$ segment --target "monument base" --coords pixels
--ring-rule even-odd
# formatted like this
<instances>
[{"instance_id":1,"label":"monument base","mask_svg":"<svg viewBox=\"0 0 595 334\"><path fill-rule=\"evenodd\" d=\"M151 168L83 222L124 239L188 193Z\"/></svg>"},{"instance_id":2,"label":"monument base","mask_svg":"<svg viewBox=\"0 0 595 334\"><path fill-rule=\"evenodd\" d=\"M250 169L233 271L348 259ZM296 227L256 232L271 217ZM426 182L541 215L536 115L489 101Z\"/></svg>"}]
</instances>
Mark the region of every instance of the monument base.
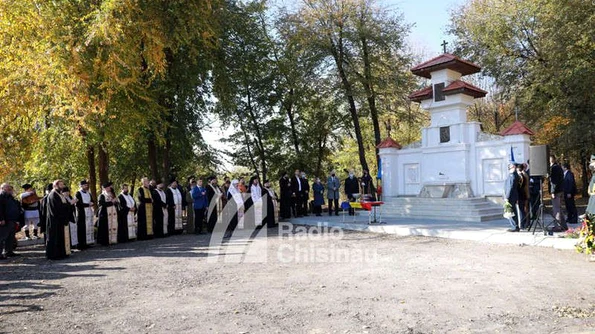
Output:
<instances>
[{"instance_id":1,"label":"monument base","mask_svg":"<svg viewBox=\"0 0 595 334\"><path fill-rule=\"evenodd\" d=\"M422 188L418 196L422 198L473 198L473 192L471 188L470 183L454 183L443 182L435 184L425 184Z\"/></svg>"}]
</instances>

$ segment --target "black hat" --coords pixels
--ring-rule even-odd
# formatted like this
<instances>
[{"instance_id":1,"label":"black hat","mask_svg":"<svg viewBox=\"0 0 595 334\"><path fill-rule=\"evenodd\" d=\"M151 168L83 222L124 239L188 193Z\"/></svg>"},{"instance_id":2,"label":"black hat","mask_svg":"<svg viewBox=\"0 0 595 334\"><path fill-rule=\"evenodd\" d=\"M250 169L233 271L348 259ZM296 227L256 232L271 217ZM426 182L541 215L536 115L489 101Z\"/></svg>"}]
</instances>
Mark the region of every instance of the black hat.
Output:
<instances>
[{"instance_id":1,"label":"black hat","mask_svg":"<svg viewBox=\"0 0 595 334\"><path fill-rule=\"evenodd\" d=\"M265 179L263 183L264 184L268 183L271 181L267 179Z\"/></svg>"},{"instance_id":2,"label":"black hat","mask_svg":"<svg viewBox=\"0 0 595 334\"><path fill-rule=\"evenodd\" d=\"M113 183L108 181L109 182L106 182L102 184L102 188L105 188L110 187L114 184Z\"/></svg>"},{"instance_id":3,"label":"black hat","mask_svg":"<svg viewBox=\"0 0 595 334\"><path fill-rule=\"evenodd\" d=\"M207 178L207 182L209 182L213 180L213 179L217 179L217 177L213 175L212 175Z\"/></svg>"},{"instance_id":4,"label":"black hat","mask_svg":"<svg viewBox=\"0 0 595 334\"><path fill-rule=\"evenodd\" d=\"M24 190L26 190L32 188L32 185L28 183L25 184L21 186Z\"/></svg>"},{"instance_id":5,"label":"black hat","mask_svg":"<svg viewBox=\"0 0 595 334\"><path fill-rule=\"evenodd\" d=\"M79 182L80 187L81 186L89 184L87 180L83 180Z\"/></svg>"},{"instance_id":6,"label":"black hat","mask_svg":"<svg viewBox=\"0 0 595 334\"><path fill-rule=\"evenodd\" d=\"M45 189L48 191L52 191L53 189L53 184L50 183L46 185Z\"/></svg>"},{"instance_id":7,"label":"black hat","mask_svg":"<svg viewBox=\"0 0 595 334\"><path fill-rule=\"evenodd\" d=\"M62 192L69 192L70 191L68 186L64 186L62 189Z\"/></svg>"},{"instance_id":8,"label":"black hat","mask_svg":"<svg viewBox=\"0 0 595 334\"><path fill-rule=\"evenodd\" d=\"M175 177L171 177L169 180L169 184L171 184L178 181L176 179Z\"/></svg>"}]
</instances>

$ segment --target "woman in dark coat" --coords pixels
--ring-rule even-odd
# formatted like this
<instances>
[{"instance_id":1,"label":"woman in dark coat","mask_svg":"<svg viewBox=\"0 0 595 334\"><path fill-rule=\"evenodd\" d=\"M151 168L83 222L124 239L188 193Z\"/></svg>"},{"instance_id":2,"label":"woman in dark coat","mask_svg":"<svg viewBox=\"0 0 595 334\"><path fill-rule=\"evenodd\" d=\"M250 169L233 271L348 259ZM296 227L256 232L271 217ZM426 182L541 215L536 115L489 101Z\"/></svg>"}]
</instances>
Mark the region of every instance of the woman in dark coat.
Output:
<instances>
[{"instance_id":1,"label":"woman in dark coat","mask_svg":"<svg viewBox=\"0 0 595 334\"><path fill-rule=\"evenodd\" d=\"M314 195L314 199L313 204L314 208L314 212L317 216L321 216L322 210L322 206L324 203L324 186L321 182L320 178L316 178L316 180L312 187L312 188Z\"/></svg>"}]
</instances>

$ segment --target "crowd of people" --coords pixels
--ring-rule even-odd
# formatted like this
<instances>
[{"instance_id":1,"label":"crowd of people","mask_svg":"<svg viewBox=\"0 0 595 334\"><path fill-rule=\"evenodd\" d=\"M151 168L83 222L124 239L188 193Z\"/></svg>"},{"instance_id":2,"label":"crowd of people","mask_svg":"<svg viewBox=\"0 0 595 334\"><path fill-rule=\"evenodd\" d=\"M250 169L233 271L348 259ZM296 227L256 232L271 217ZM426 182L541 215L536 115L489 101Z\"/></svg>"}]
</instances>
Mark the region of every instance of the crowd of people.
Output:
<instances>
[{"instance_id":1,"label":"crowd of people","mask_svg":"<svg viewBox=\"0 0 595 334\"><path fill-rule=\"evenodd\" d=\"M79 189L73 194L61 179L46 186L44 196L40 197L31 184L24 184L22 192L17 199L13 186L5 182L0 188L0 259L14 256L15 233L22 228L26 239L34 239L44 235L47 259L60 259L69 255L72 248L83 250L94 244L108 245L136 240L144 240L185 233L205 234L213 232L218 224L225 222L225 238L230 238L236 228L246 228L275 227L281 219L306 216L310 213L321 216L323 206L328 202L328 215L339 215L339 199L343 196L352 202L363 196L364 200L375 200L375 196L381 194L381 189L376 189L367 170L358 178L351 170L343 182L333 170L324 182L317 176L311 186L305 173L297 169L292 177L284 171L279 180L279 197L267 179L261 186L258 176L252 176L247 184L244 177L232 180L225 176L220 186L216 176L206 177L206 185L201 178L189 177L183 187L174 178L167 183L143 178L134 199L127 184L122 184L118 196L111 182L101 184L101 192L96 200L90 192L88 181L84 180L79 183ZM527 164L509 163L509 174L505 182L505 198L515 212L509 218L512 232L528 229L536 218L542 201L542 185L545 180L552 200L552 214L561 230L569 229L567 224L577 224L579 218L574 200L577 190L574 176L568 163L558 164L556 157L551 155L548 176L532 176ZM588 186L590 198L586 213L595 213L595 175ZM588 166L595 172L595 155ZM562 213L562 198L565 205L567 217ZM349 216L354 214L353 209L348 206Z\"/></svg>"},{"instance_id":2,"label":"crowd of people","mask_svg":"<svg viewBox=\"0 0 595 334\"><path fill-rule=\"evenodd\" d=\"M576 180L568 162L559 165L557 157L551 154L549 170L545 178L541 176L531 176L527 163L520 163L510 162L508 166L509 174L505 183L505 199L511 206L513 210L513 215L508 216L511 227L508 232L517 232L523 229L529 229L532 223L538 216L543 194L543 182L547 180L547 190L551 197L552 213L556 223L553 228L562 231L568 230L568 224L577 224L579 219L575 201L577 191ZM590 170L595 170L595 159L591 158ZM566 218L562 210L562 199L563 199L567 215ZM587 212L595 213L591 208L587 207Z\"/></svg>"},{"instance_id":3,"label":"crowd of people","mask_svg":"<svg viewBox=\"0 0 595 334\"><path fill-rule=\"evenodd\" d=\"M229 238L237 228L248 228L275 227L281 219L307 216L310 212L320 216L325 202L325 192L330 214L339 215L339 200L342 188L346 198L352 202L362 194L375 199L376 189L367 170L358 179L352 171L342 184L335 172L331 172L325 185L316 177L311 187L306 174L297 169L291 178L284 171L279 181L280 197L266 179L262 185L258 176L252 176L247 184L245 178L231 180L226 176L220 186L216 176L206 177L206 185L201 178L189 177L185 185L181 186L175 178L166 183L143 178L133 197L129 185L123 183L117 196L112 182L101 184L101 191L96 200L90 192L88 180L79 181L79 189L73 193L60 179L46 186L43 197L39 196L31 184L24 184L22 193L16 198L14 188L8 183L1 184L0 201L0 251L0 259L18 255L14 253L15 232L24 229L25 239L45 238L46 258L57 260L69 256L73 248L83 250L95 244L108 245L136 240L144 240L185 233L205 234L211 233L224 222L224 238ZM351 208L349 215L354 214Z\"/></svg>"},{"instance_id":4,"label":"crowd of people","mask_svg":"<svg viewBox=\"0 0 595 334\"><path fill-rule=\"evenodd\" d=\"M305 173L299 170L295 170L294 176L290 177L288 173L283 172L279 184L281 196L280 199L280 214L281 218L286 219L293 217L299 217L308 216L309 210L310 189L313 193L312 199L312 213L318 216L322 216L322 207L325 203L325 196L328 201L328 215L339 215L339 200L341 196L341 191L342 183L334 170L327 178L326 183L322 183L321 177L316 177L311 188ZM367 170L364 170L362 176L358 178L353 171L348 171L348 176L343 183L343 193L349 202L354 202L360 196L366 196L369 200L374 200L376 196L377 190L374 186L372 178ZM354 211L350 207L348 215L354 215Z\"/></svg>"}]
</instances>

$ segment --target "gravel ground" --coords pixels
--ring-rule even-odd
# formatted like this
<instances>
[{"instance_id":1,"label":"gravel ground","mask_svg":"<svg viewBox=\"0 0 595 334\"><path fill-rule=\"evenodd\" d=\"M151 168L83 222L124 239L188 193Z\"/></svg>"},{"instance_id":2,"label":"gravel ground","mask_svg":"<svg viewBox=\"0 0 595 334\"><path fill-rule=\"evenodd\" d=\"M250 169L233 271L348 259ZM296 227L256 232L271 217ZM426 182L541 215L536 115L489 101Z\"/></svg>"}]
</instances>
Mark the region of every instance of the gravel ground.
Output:
<instances>
[{"instance_id":1,"label":"gravel ground","mask_svg":"<svg viewBox=\"0 0 595 334\"><path fill-rule=\"evenodd\" d=\"M19 248L22 257L0 262L0 333L433 333L584 333L595 332L595 264L587 262L584 255L547 248L484 244L435 238L411 237L346 232L324 233L307 238L296 230L283 237L274 229L269 229L267 237L258 236L253 242L236 240L221 246L209 246L209 236L182 235L156 240L129 243L77 252L65 261L46 261L40 245ZM227 254L213 254L220 250Z\"/></svg>"}]
</instances>

